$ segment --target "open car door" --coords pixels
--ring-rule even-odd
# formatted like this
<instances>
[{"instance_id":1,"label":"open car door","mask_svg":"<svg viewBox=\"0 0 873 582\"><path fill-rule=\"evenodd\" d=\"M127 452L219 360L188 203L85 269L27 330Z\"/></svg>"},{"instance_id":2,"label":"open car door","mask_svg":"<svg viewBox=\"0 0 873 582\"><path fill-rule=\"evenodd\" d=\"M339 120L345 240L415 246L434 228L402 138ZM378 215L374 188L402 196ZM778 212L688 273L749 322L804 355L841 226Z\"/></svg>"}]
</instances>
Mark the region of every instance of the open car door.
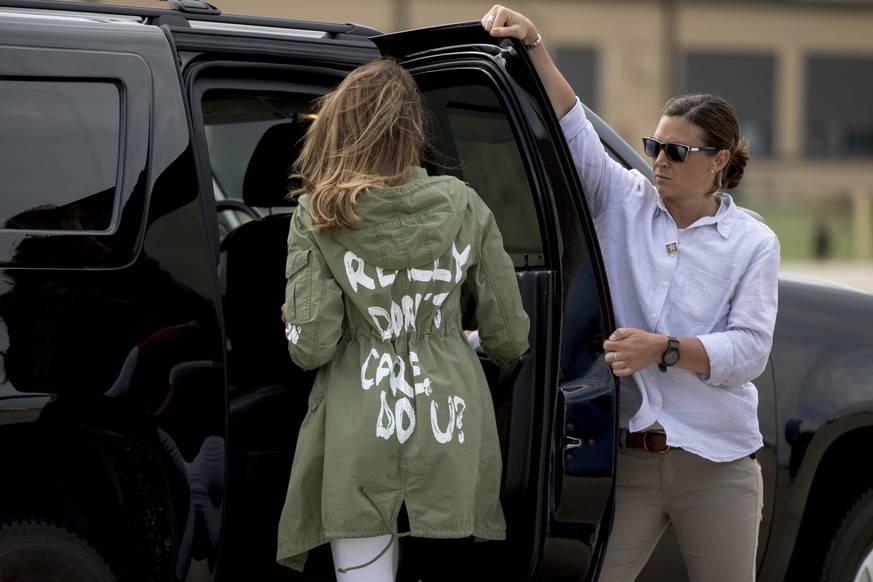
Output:
<instances>
[{"instance_id":1,"label":"open car door","mask_svg":"<svg viewBox=\"0 0 873 582\"><path fill-rule=\"evenodd\" d=\"M543 88L522 45L514 39L493 39L475 22L382 35L373 38L383 54L399 59L415 76L432 111L437 154L431 171L452 173L471 185L493 210L516 269L525 307L531 319L530 353L511 371L489 369L504 461L502 501L508 524L507 540L498 544L486 570L493 580L595 580L611 524L617 424L617 382L603 358L602 342L614 327L607 284L593 225L561 131Z\"/></svg>"}]
</instances>

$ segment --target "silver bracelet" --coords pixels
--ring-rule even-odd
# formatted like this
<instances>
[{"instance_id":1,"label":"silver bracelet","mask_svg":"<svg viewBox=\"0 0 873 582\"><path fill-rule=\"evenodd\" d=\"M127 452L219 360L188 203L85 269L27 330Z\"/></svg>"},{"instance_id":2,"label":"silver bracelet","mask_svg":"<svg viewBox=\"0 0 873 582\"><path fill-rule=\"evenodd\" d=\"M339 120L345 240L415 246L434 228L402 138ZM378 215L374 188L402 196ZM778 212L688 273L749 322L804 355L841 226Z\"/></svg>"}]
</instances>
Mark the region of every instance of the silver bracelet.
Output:
<instances>
[{"instance_id":1,"label":"silver bracelet","mask_svg":"<svg viewBox=\"0 0 873 582\"><path fill-rule=\"evenodd\" d=\"M541 45L543 41L543 40L542 36L538 33L537 38L532 43L528 44L525 45L525 48L529 51Z\"/></svg>"}]
</instances>

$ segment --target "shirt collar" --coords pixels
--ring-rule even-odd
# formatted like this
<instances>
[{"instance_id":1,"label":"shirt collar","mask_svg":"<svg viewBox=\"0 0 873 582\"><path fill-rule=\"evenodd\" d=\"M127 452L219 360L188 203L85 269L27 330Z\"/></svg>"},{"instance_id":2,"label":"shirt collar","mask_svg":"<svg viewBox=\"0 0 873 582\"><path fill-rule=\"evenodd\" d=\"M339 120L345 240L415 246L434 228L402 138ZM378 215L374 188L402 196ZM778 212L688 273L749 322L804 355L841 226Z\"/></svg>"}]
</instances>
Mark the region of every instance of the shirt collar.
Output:
<instances>
[{"instance_id":1,"label":"shirt collar","mask_svg":"<svg viewBox=\"0 0 873 582\"><path fill-rule=\"evenodd\" d=\"M693 227L700 227L708 225L715 225L717 232L725 239L729 238L731 232L736 224L738 219L737 208L731 196L724 192L717 192L714 194L719 200L719 207L715 216L702 218L695 222ZM669 214L661 197L659 194L654 212L654 217L661 213Z\"/></svg>"}]
</instances>

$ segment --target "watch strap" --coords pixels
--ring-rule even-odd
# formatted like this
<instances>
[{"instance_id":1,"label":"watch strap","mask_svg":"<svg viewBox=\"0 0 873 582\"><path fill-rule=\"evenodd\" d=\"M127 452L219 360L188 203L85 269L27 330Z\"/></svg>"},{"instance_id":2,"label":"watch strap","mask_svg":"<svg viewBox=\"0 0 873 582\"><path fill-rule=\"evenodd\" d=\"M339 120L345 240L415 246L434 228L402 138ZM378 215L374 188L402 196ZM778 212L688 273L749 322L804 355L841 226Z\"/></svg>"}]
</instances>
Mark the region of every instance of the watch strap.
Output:
<instances>
[{"instance_id":1,"label":"watch strap","mask_svg":"<svg viewBox=\"0 0 873 582\"><path fill-rule=\"evenodd\" d=\"M668 336L668 346L666 350L662 353L662 359L658 366L660 371L666 373L668 367L674 364L667 364L665 360L667 353L671 351L678 351L679 345L679 341L676 337L672 336Z\"/></svg>"}]
</instances>

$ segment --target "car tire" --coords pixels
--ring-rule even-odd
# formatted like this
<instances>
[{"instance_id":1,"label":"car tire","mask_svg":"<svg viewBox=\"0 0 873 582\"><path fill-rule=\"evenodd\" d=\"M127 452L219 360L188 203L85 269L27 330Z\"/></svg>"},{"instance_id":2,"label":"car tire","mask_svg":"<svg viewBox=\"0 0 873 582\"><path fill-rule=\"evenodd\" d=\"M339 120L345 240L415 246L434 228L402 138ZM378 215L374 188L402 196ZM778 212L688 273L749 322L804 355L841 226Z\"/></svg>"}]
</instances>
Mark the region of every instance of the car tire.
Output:
<instances>
[{"instance_id":1,"label":"car tire","mask_svg":"<svg viewBox=\"0 0 873 582\"><path fill-rule=\"evenodd\" d=\"M865 582L873 580L873 484L868 484L859 490L840 519L827 551L822 571L821 581L826 582Z\"/></svg>"},{"instance_id":2,"label":"car tire","mask_svg":"<svg viewBox=\"0 0 873 582\"><path fill-rule=\"evenodd\" d=\"M15 519L0 522L0 577L4 580L31 580L36 579L47 582L115 582L115 577L110 568L93 547L69 530L59 525L40 519Z\"/></svg>"}]
</instances>

